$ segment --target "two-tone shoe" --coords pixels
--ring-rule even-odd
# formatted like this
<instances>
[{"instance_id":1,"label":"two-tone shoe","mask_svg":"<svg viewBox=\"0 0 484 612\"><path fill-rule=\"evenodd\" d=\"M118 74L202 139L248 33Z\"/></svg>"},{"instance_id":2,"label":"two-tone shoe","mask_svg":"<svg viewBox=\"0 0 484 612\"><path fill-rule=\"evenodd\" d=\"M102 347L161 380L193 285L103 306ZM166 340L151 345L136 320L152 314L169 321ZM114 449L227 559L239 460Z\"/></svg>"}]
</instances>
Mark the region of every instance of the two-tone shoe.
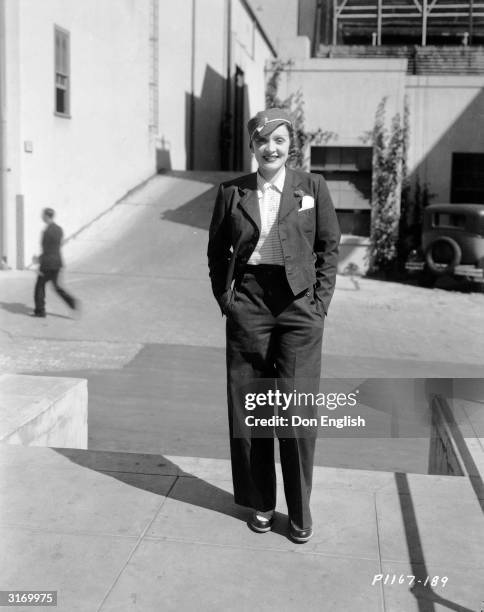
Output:
<instances>
[{"instance_id":1,"label":"two-tone shoe","mask_svg":"<svg viewBox=\"0 0 484 612\"><path fill-rule=\"evenodd\" d=\"M288 523L289 527L289 536L292 541L299 544L306 543L313 535L313 531L312 527L307 527L309 528L302 529L295 525L292 520L289 519Z\"/></svg>"},{"instance_id":2,"label":"two-tone shoe","mask_svg":"<svg viewBox=\"0 0 484 612\"><path fill-rule=\"evenodd\" d=\"M268 512L254 511L251 516L247 523L250 529L257 533L265 533L271 530L274 523L274 512Z\"/></svg>"}]
</instances>

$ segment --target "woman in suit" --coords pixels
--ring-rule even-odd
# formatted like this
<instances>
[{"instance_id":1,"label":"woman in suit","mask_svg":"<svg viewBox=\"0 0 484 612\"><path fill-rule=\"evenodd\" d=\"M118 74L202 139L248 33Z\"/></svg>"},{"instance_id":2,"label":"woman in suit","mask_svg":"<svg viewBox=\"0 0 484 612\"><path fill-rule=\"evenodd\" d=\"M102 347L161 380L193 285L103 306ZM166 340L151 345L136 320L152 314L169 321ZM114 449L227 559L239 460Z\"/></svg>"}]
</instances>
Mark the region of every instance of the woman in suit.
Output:
<instances>
[{"instance_id":1,"label":"woman in suit","mask_svg":"<svg viewBox=\"0 0 484 612\"><path fill-rule=\"evenodd\" d=\"M334 290L340 233L336 216L326 184L322 177L286 167L293 136L292 119L283 109L273 108L257 113L248 123L250 146L258 165L257 172L222 184L218 191L209 233L208 260L213 293L226 319L226 352L230 442L235 502L253 509L248 526L259 534L269 531L273 525L276 500L276 488L273 428L252 426L256 416L270 416L269 410L279 408L279 416L289 416L277 403L274 389L318 393L321 368L321 351L324 322ZM312 520L309 506L315 445L315 432L292 426L289 418L286 426L277 427L282 472L289 517L289 536L294 542L305 543L312 535ZM247 398L255 398L262 391L268 399L256 412L248 407ZM316 413L312 405L308 414Z\"/></svg>"}]
</instances>

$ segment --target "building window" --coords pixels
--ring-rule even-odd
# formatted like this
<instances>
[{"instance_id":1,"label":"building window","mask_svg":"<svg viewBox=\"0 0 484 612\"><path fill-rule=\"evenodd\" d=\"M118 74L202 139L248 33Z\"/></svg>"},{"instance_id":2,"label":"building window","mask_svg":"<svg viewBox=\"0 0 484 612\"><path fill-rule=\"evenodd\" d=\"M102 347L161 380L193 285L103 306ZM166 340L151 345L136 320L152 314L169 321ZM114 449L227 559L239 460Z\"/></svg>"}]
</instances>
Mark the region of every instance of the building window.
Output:
<instances>
[{"instance_id":1,"label":"building window","mask_svg":"<svg viewBox=\"0 0 484 612\"><path fill-rule=\"evenodd\" d=\"M70 39L69 32L55 25L55 113L62 116L70 117Z\"/></svg>"},{"instance_id":2,"label":"building window","mask_svg":"<svg viewBox=\"0 0 484 612\"><path fill-rule=\"evenodd\" d=\"M311 172L323 174L327 183L336 211L342 233L351 235L367 237L370 235L371 207L372 147L332 147L312 146L311 151Z\"/></svg>"},{"instance_id":3,"label":"building window","mask_svg":"<svg viewBox=\"0 0 484 612\"><path fill-rule=\"evenodd\" d=\"M484 153L460 153L454 152L452 159L451 201L451 203L473 203L484 204Z\"/></svg>"}]
</instances>

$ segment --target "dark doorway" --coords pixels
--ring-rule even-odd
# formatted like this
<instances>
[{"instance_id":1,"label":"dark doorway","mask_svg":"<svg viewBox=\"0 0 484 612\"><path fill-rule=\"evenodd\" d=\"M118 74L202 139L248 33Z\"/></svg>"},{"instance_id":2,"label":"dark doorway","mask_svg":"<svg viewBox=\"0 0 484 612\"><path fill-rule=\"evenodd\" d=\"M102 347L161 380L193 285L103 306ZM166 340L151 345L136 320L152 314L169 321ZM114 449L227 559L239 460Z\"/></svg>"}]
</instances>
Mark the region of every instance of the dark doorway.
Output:
<instances>
[{"instance_id":1,"label":"dark doorway","mask_svg":"<svg viewBox=\"0 0 484 612\"><path fill-rule=\"evenodd\" d=\"M245 119L244 97L245 83L245 78L244 73L237 65L235 75L234 117L234 138L233 161L233 170L238 171L244 170L244 141Z\"/></svg>"},{"instance_id":2,"label":"dark doorway","mask_svg":"<svg viewBox=\"0 0 484 612\"><path fill-rule=\"evenodd\" d=\"M484 204L484 153L453 153L452 162L451 203L477 203Z\"/></svg>"}]
</instances>

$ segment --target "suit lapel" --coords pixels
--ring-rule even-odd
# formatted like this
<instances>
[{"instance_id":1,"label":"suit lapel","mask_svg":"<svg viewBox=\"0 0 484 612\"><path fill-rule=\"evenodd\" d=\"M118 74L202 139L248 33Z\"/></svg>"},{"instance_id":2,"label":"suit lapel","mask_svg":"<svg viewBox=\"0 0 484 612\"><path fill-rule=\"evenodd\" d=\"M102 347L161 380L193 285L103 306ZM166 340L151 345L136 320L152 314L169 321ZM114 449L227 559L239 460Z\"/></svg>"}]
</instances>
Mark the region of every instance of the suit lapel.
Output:
<instances>
[{"instance_id":1,"label":"suit lapel","mask_svg":"<svg viewBox=\"0 0 484 612\"><path fill-rule=\"evenodd\" d=\"M241 207L257 226L260 233L261 227L261 221L258 196L257 191L257 176L255 172L254 174L249 175L247 183L244 185L239 187L239 190L241 197L239 204Z\"/></svg>"},{"instance_id":2,"label":"suit lapel","mask_svg":"<svg viewBox=\"0 0 484 612\"><path fill-rule=\"evenodd\" d=\"M241 207L261 231L261 221L258 196L257 193L257 174L253 173L247 177L248 179L246 183L239 187L241 198L239 204ZM298 209L299 202L293 192L299 187L300 183L298 175L289 168L286 167L286 173L283 190L281 197L279 216L279 220L283 219L294 209Z\"/></svg>"},{"instance_id":3,"label":"suit lapel","mask_svg":"<svg viewBox=\"0 0 484 612\"><path fill-rule=\"evenodd\" d=\"M297 209L299 205L296 197L294 193L300 183L299 179L296 173L289 168L286 168L286 175L284 183L283 194L282 192L279 214L279 219L280 221L286 217L293 209Z\"/></svg>"}]
</instances>

